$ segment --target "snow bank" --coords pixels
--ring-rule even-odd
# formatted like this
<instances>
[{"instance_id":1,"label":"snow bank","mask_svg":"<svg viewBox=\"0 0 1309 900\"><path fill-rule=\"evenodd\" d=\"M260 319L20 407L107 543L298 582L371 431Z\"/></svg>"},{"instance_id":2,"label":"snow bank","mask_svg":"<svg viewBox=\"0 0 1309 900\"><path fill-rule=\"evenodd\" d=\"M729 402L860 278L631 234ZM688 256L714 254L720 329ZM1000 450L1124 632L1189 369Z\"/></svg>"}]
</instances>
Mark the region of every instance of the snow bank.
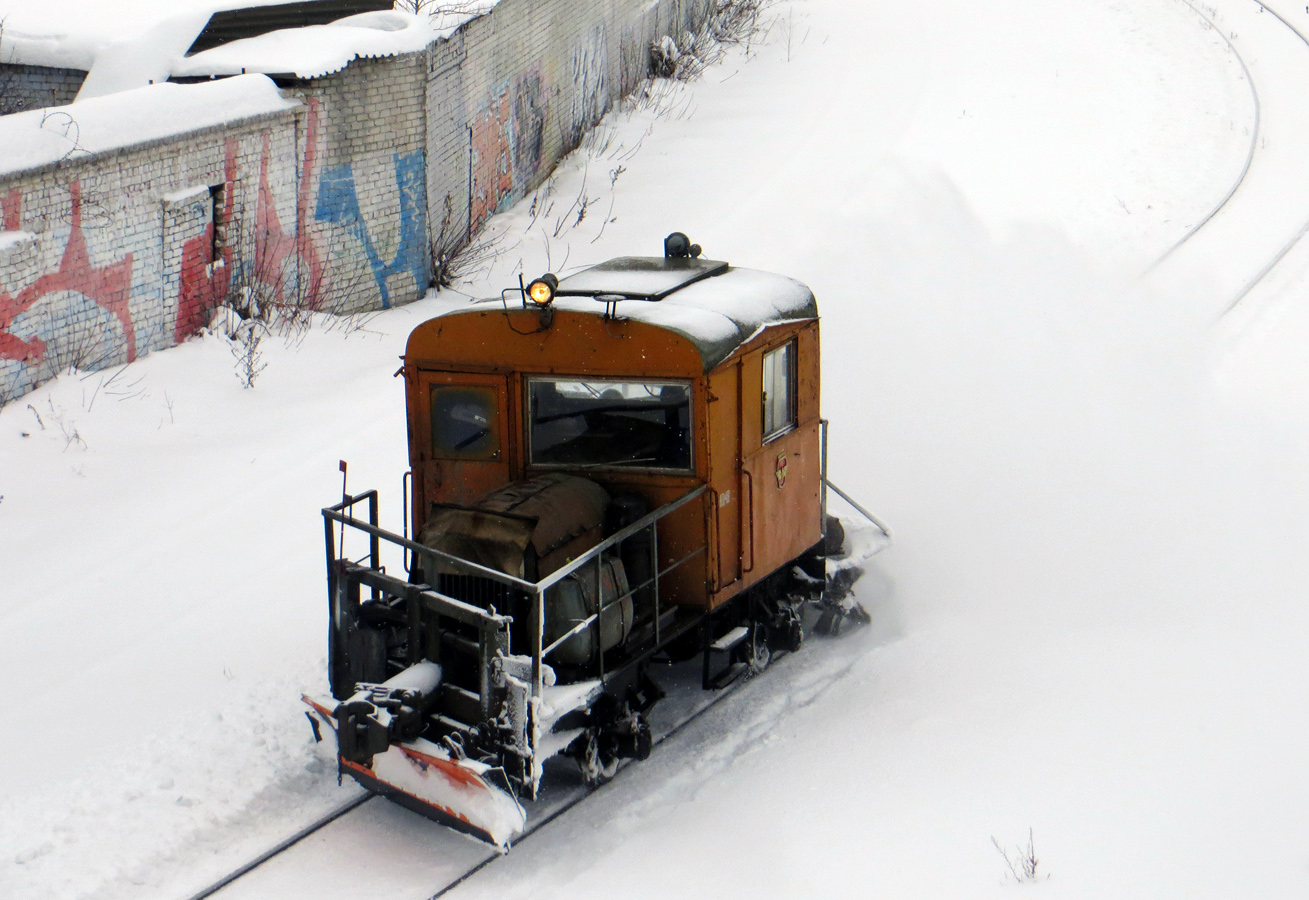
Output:
<instances>
[{"instance_id":1,"label":"snow bank","mask_svg":"<svg viewBox=\"0 0 1309 900\"><path fill-rule=\"evenodd\" d=\"M208 13L193 13L163 20L136 37L104 45L95 52L93 62L76 99L81 101L125 91L155 83L167 81L176 60L182 57L208 21Z\"/></svg>"},{"instance_id":2,"label":"snow bank","mask_svg":"<svg viewBox=\"0 0 1309 900\"><path fill-rule=\"evenodd\" d=\"M68 110L34 110L0 118L0 174L14 173L90 154L102 153L251 117L295 108L299 102L284 98L270 79L262 75L249 75L194 85L158 84L76 104Z\"/></svg>"},{"instance_id":3,"label":"snow bank","mask_svg":"<svg viewBox=\"0 0 1309 900\"><path fill-rule=\"evenodd\" d=\"M89 71L77 100L82 101L136 88L174 76L238 75L247 73L292 74L304 78L320 77L345 68L353 59L386 57L415 52L453 33L460 25L491 10L497 0L470 0L446 4L437 15L415 15L394 10L361 13L329 24L282 30L225 44L187 57L186 53L215 11L274 4L277 0L233 0L198 2L191 0L155 8L141 1L137 6L138 17L126 16L132 27L91 27L98 20L96 10L84 10L73 0L56 1L52 7L69 9L68 16L43 16L15 7L10 23L8 9L16 0L0 0L0 18L8 22L0 49L0 58L18 63Z\"/></svg>"}]
</instances>

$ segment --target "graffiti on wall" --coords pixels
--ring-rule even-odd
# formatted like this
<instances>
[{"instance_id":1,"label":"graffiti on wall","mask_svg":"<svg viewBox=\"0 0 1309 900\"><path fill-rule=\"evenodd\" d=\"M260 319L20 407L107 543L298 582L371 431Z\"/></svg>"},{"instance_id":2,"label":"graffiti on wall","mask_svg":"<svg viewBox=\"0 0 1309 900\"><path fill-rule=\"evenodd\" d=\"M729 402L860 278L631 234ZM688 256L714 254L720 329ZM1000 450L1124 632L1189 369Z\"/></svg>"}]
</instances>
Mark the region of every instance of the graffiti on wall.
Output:
<instances>
[{"instance_id":1,"label":"graffiti on wall","mask_svg":"<svg viewBox=\"0 0 1309 900\"><path fill-rule=\"evenodd\" d=\"M16 231L20 229L21 217L21 191L16 187L12 187L4 196L0 196L0 219L3 223L3 229L7 231Z\"/></svg>"},{"instance_id":2,"label":"graffiti on wall","mask_svg":"<svg viewBox=\"0 0 1309 900\"><path fill-rule=\"evenodd\" d=\"M306 141L296 199L296 228L290 232L283 227L272 185L270 167L273 157L271 132L263 132L253 228L245 227L235 214L235 196L240 185L236 142L229 138L226 144L223 204L212 211L230 230L216 259L213 221L211 217L202 230L185 241L180 268L174 342L179 342L205 325L208 313L227 299L234 287L247 287L274 302L318 309L323 281L323 266L311 233L303 226L316 162L318 126L318 103L313 99L307 104ZM236 246L254 250L252 255L233 253Z\"/></svg>"},{"instance_id":3,"label":"graffiti on wall","mask_svg":"<svg viewBox=\"0 0 1309 900\"><path fill-rule=\"evenodd\" d=\"M0 290L0 359L29 363L40 362L45 356L50 338L48 317L27 322L25 314L44 299L65 295L84 298L117 320L121 327L127 362L136 357L136 334L130 311L133 263L133 255L129 252L116 261L104 266L94 266L82 224L82 199L80 181L70 183L70 231L58 268L41 276L15 295ZM7 231L10 223L18 224L18 199L11 193L5 202L4 215Z\"/></svg>"},{"instance_id":4,"label":"graffiti on wall","mask_svg":"<svg viewBox=\"0 0 1309 900\"><path fill-rule=\"evenodd\" d=\"M41 378L28 368L45 362L50 372L67 365L100 365L115 358L130 362L153 346L179 342L205 325L210 311L225 300L237 280L265 279L269 293L280 299L300 298L308 285L311 304L321 268L310 234L300 229L288 234L281 224L270 176L271 132L263 132L253 234L241 234L237 216L241 178L238 139L225 139L222 191L198 196L185 215L165 222L164 270L152 273L131 250L120 251L119 259L101 267L94 264L86 223L87 200L80 180L69 184L69 230L58 265L19 289L0 289L0 359L12 364L0 388L6 395ZM0 217L7 232L21 229L23 192L15 186L0 195ZM215 243L214 217L234 229L223 241ZM253 236L253 253L242 254L237 248ZM180 248L170 260L168 242L180 241ZM312 172L312 151L306 153L306 171ZM308 207L307 198L297 199L297 211ZM162 306L164 296L175 299L175 304ZM307 183L300 184L300 194L307 192Z\"/></svg>"},{"instance_id":5,"label":"graffiti on wall","mask_svg":"<svg viewBox=\"0 0 1309 900\"><path fill-rule=\"evenodd\" d=\"M498 211L529 183L541 166L544 142L545 108L541 77L535 73L501 85L474 116L471 128L472 176L470 213L471 227L474 231L492 214Z\"/></svg>"},{"instance_id":6,"label":"graffiti on wall","mask_svg":"<svg viewBox=\"0 0 1309 900\"><path fill-rule=\"evenodd\" d=\"M205 317L227 294L230 281L232 250L230 245L223 248L220 258L214 259L214 221L207 219L204 229L184 242L178 278L179 289L174 327L174 341L179 342L206 324ZM225 141L224 202L221 210L213 209L213 213L230 222L233 216L237 165L236 161L237 145L233 137Z\"/></svg>"},{"instance_id":7,"label":"graffiti on wall","mask_svg":"<svg viewBox=\"0 0 1309 900\"><path fill-rule=\"evenodd\" d=\"M103 267L94 266L89 199L83 186L74 181L69 192L69 231L21 276L11 268L0 284L0 397L12 397L62 366L132 359L154 347L178 343L205 326L212 310L240 293L253 292L261 305L270 302L312 309L335 308L338 301L352 302L349 271L376 282L382 306L390 306L397 288L394 275L411 277L417 292L428 284L424 151L392 155L397 212L382 217L395 239L379 240L378 215L360 192L374 188L354 181L357 162L323 170L320 163L323 137L318 99L306 97L305 140L299 166L275 145L277 130L263 130L256 145L248 138L226 137L222 146L221 178L206 189L203 181L176 202L164 198L162 233L127 229L141 240L117 250L119 258ZM332 264L325 258L318 223L343 231L360 249L361 264ZM0 190L0 221L7 232L21 230L25 196L17 186ZM128 227L150 207L130 206ZM111 241L120 232L117 224L104 238ZM293 195L278 186L295 184ZM294 196L294 222L288 201ZM110 251L102 246L97 260Z\"/></svg>"},{"instance_id":8,"label":"graffiti on wall","mask_svg":"<svg viewBox=\"0 0 1309 900\"><path fill-rule=\"evenodd\" d=\"M598 123L608 108L609 97L608 76L608 52L605 27L601 24L594 27L572 51L571 72L574 92L570 110L570 143L579 143L584 132Z\"/></svg>"},{"instance_id":9,"label":"graffiti on wall","mask_svg":"<svg viewBox=\"0 0 1309 900\"><path fill-rule=\"evenodd\" d=\"M398 238L394 256L389 262L385 260L371 233L361 208L351 163L325 169L320 180L315 219L342 228L359 243L377 285L383 309L391 306L388 278L406 272L413 277L416 289L424 289L427 279L426 242L425 158L422 149L406 155L396 153L393 158L399 203Z\"/></svg>"}]
</instances>

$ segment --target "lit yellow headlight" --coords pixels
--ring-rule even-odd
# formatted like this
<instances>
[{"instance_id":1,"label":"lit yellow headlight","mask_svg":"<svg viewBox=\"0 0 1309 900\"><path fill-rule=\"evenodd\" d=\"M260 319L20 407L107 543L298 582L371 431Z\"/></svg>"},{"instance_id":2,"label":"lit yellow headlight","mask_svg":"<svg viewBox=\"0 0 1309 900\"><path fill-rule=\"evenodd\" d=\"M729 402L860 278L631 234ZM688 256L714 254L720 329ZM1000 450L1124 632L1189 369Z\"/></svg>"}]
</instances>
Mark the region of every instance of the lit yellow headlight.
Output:
<instances>
[{"instance_id":1,"label":"lit yellow headlight","mask_svg":"<svg viewBox=\"0 0 1309 900\"><path fill-rule=\"evenodd\" d=\"M548 283L538 280L531 283L528 289L529 298L533 303L543 306L549 304L553 299L553 292Z\"/></svg>"}]
</instances>

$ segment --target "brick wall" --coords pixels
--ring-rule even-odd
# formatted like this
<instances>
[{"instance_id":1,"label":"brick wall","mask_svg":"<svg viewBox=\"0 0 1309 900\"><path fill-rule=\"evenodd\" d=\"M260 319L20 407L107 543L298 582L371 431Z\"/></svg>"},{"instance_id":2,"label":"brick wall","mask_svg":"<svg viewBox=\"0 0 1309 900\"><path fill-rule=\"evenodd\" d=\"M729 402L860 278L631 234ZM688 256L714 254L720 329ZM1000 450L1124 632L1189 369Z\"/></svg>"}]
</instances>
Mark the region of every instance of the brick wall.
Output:
<instances>
[{"instance_id":1,"label":"brick wall","mask_svg":"<svg viewBox=\"0 0 1309 900\"><path fill-rule=\"evenodd\" d=\"M0 182L0 201L5 231L25 233L0 243L0 400L16 397L69 366L92 369L124 363L150 351L171 346L207 323L208 312L235 286L262 278L276 291L293 291L294 277L272 284L271 272L295 268L296 152L295 114L289 112L47 167ZM255 243L255 222L276 239ZM215 242L214 218L228 225L223 239Z\"/></svg>"},{"instance_id":2,"label":"brick wall","mask_svg":"<svg viewBox=\"0 0 1309 900\"><path fill-rule=\"evenodd\" d=\"M427 96L429 168L428 177L429 218L435 233L448 220L448 233L470 235L492 214L514 203L543 182L559 159L578 145L584 135L623 94L635 88L648 73L650 44L659 36L693 30L702 19L708 0L551 0L502 0L490 15L469 23L450 39L429 47Z\"/></svg>"},{"instance_id":3,"label":"brick wall","mask_svg":"<svg viewBox=\"0 0 1309 900\"><path fill-rule=\"evenodd\" d=\"M72 103L83 83L87 73L79 70L15 64L0 64L0 116L25 110L66 105Z\"/></svg>"},{"instance_id":4,"label":"brick wall","mask_svg":"<svg viewBox=\"0 0 1309 900\"><path fill-rule=\"evenodd\" d=\"M427 223L425 95L426 53L417 53L379 60L356 60L344 70L293 92L306 106L306 127L301 139L307 207L303 221L313 258L308 261L322 272L317 307L336 312L385 308L421 297L428 287L430 270Z\"/></svg>"},{"instance_id":5,"label":"brick wall","mask_svg":"<svg viewBox=\"0 0 1309 900\"><path fill-rule=\"evenodd\" d=\"M0 403L15 398L68 366L91 369L128 361L141 354L175 344L205 324L211 308L242 288L283 303L335 312L383 308L421 297L431 281L431 243L461 247L489 216L532 191L623 93L645 77L651 40L694 28L709 0L503 0L494 10L418 53L352 63L342 71L284 91L302 104L297 109L110 153L74 159L0 180Z\"/></svg>"}]
</instances>

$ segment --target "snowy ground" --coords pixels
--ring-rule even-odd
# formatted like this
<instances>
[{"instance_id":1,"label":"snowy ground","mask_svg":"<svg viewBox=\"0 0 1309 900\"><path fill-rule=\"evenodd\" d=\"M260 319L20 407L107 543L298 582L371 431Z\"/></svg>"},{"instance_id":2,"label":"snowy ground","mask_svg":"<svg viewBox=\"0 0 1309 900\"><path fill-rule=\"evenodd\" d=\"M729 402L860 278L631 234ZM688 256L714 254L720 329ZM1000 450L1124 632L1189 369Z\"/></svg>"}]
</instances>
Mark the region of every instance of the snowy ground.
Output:
<instances>
[{"instance_id":1,"label":"snowy ground","mask_svg":"<svg viewBox=\"0 0 1309 900\"><path fill-rule=\"evenodd\" d=\"M457 896L989 896L1014 890L992 836L1010 849L1034 833L1044 893L1061 897L1303 897L1309 888L1309 716L1303 703L1309 422L1303 351L1309 291L1294 252L1239 325L1211 326L1217 311L1309 218L1298 167L1309 138L1290 101L1309 87L1309 53L1238 0L1209 3L1222 35L1181 0L863 3L811 0L776 6L767 42L654 105L613 117L540 196L492 222L498 257L461 291L482 296L525 274L658 250L664 233L683 229L714 258L786 272L813 286L824 316L824 412L833 422L833 478L895 525L898 541L860 586L874 627L785 660L610 786L459 889ZM396 526L405 437L396 358L410 329L455 294L272 346L256 388L241 390L226 343L210 336L110 372L68 376L0 410L0 676L19 697L17 723L0 754L0 897L180 897L349 794L310 737L294 697L323 683L324 599L318 509L341 490L336 460L349 459L351 488L382 487ZM1232 206L1143 283L1138 276L1225 198L1249 161L1253 200ZM1305 30L1309 16L1284 2L1276 8ZM1247 58L1252 87L1223 35Z\"/></svg>"}]
</instances>

